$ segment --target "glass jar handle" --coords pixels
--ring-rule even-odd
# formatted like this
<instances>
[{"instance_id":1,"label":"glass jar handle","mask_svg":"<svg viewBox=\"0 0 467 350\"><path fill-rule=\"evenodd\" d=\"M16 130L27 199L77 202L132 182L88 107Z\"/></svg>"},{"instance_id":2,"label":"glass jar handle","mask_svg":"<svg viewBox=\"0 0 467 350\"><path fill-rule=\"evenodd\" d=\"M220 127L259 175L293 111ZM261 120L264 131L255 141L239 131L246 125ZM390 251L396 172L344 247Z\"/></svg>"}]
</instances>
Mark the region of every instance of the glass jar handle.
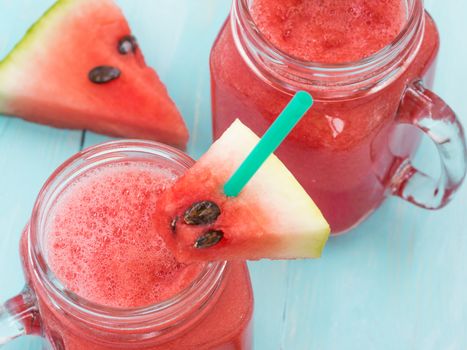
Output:
<instances>
[{"instance_id":1,"label":"glass jar handle","mask_svg":"<svg viewBox=\"0 0 467 350\"><path fill-rule=\"evenodd\" d=\"M41 322L38 310L36 304L36 299L32 291L26 287L21 294L9 300L4 304L0 306L0 347L16 338L25 335L41 335Z\"/></svg>"},{"instance_id":2,"label":"glass jar handle","mask_svg":"<svg viewBox=\"0 0 467 350\"><path fill-rule=\"evenodd\" d=\"M449 203L453 196L464 180L466 173L467 152L463 129L454 111L437 95L423 87L422 83L418 81L408 87L401 103L396 122L412 125L418 128L434 142L437 148L441 162L441 174L439 178L435 179L415 168L412 164L410 159L405 159L398 168L391 182L392 194L400 197L418 206L428 209L439 209Z\"/></svg>"}]
</instances>

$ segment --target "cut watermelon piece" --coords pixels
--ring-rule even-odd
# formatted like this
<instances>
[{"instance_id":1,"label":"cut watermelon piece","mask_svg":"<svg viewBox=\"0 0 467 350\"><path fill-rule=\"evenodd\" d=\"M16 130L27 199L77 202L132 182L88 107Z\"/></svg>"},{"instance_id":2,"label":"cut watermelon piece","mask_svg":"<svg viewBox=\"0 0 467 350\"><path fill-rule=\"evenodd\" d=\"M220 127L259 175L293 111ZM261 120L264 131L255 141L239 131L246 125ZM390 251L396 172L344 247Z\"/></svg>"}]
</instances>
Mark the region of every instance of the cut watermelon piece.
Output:
<instances>
[{"instance_id":1,"label":"cut watermelon piece","mask_svg":"<svg viewBox=\"0 0 467 350\"><path fill-rule=\"evenodd\" d=\"M59 0L28 32L24 38L0 64L0 114L22 117L27 120L63 128L86 129L115 136L150 139L185 148L188 140L188 132L180 114L154 70L146 65L142 54L131 34L130 28L119 7L112 0Z\"/></svg>"},{"instance_id":2,"label":"cut watermelon piece","mask_svg":"<svg viewBox=\"0 0 467 350\"><path fill-rule=\"evenodd\" d=\"M249 129L237 120L194 166L171 187L164 192L158 201L156 213L154 217L156 230L164 237L168 246L180 261L255 260L264 258L277 259L316 258L320 256L330 233L330 228L320 211L306 192L278 158L272 154L237 197L228 199L223 192L223 186L259 141L258 137Z\"/></svg>"}]
</instances>

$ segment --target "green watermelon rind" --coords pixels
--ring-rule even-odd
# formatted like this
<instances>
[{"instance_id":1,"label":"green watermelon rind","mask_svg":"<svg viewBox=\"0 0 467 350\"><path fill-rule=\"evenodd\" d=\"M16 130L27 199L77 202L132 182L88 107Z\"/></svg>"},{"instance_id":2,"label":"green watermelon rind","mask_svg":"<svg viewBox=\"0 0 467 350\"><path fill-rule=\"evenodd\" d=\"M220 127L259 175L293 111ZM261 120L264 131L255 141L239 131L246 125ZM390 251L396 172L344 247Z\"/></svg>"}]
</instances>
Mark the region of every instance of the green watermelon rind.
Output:
<instances>
[{"instance_id":1,"label":"green watermelon rind","mask_svg":"<svg viewBox=\"0 0 467 350\"><path fill-rule=\"evenodd\" d=\"M30 51L30 47L42 42L38 39L44 35L46 30L50 30L54 20L58 22L62 18L61 14L69 12L68 7L74 6L81 1L63 0L58 0L55 4L50 7L35 23L31 25L22 38L4 58L4 59L0 61L0 112L1 112L8 99L8 86L5 86L8 80L7 77L8 73L16 71L15 61L27 59L27 52Z\"/></svg>"},{"instance_id":2,"label":"green watermelon rind","mask_svg":"<svg viewBox=\"0 0 467 350\"><path fill-rule=\"evenodd\" d=\"M314 235L314 239L312 243L306 248L308 248L304 255L310 258L319 258L321 257L328 240L329 239L330 229L331 228L327 227L320 230L316 231Z\"/></svg>"},{"instance_id":3,"label":"green watermelon rind","mask_svg":"<svg viewBox=\"0 0 467 350\"><path fill-rule=\"evenodd\" d=\"M74 3L70 0L59 0L47 10L44 13L37 21L30 26L22 38L5 57L4 59L0 61L0 69L3 69L5 64L8 64L15 56L20 54L24 50L36 43L36 39L35 39L43 28L42 26L43 22L50 21L49 17L56 16L61 12L56 11L61 7L65 8L65 4Z\"/></svg>"}]
</instances>

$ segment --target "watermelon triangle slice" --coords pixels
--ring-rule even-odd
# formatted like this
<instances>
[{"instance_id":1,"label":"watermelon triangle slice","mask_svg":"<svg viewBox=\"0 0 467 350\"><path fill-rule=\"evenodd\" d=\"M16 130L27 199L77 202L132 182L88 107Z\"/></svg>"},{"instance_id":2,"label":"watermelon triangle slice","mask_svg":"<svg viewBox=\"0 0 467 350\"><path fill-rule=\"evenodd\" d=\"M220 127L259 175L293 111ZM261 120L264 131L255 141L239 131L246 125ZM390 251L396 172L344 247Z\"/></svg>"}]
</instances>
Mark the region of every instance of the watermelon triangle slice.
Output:
<instances>
[{"instance_id":1,"label":"watermelon triangle slice","mask_svg":"<svg viewBox=\"0 0 467 350\"><path fill-rule=\"evenodd\" d=\"M188 140L188 131L180 114L154 70L146 65L141 51L131 33L129 26L120 9L112 0L59 0L28 32L24 38L0 64L0 114L22 117L27 120L63 128L86 129L115 136L150 139L185 148Z\"/></svg>"},{"instance_id":2,"label":"watermelon triangle slice","mask_svg":"<svg viewBox=\"0 0 467 350\"><path fill-rule=\"evenodd\" d=\"M316 258L320 256L330 233L330 228L320 211L306 192L279 159L274 155L270 156L265 163L246 186L237 198L227 198L223 192L223 186L260 139L249 129L237 120L195 165L162 194L157 204L157 211L154 217L156 230L161 234L180 261L255 260L264 258L277 259Z\"/></svg>"}]
</instances>

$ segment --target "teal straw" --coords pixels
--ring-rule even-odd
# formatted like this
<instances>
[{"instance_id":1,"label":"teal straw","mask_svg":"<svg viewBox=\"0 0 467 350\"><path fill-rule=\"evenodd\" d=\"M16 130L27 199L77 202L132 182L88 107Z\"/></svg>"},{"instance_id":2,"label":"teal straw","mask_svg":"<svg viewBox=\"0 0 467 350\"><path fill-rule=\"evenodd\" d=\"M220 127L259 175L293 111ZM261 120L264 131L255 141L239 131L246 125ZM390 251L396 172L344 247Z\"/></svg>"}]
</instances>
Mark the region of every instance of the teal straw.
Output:
<instances>
[{"instance_id":1,"label":"teal straw","mask_svg":"<svg viewBox=\"0 0 467 350\"><path fill-rule=\"evenodd\" d=\"M234 197L238 196L245 186L267 159L279 146L305 114L312 107L313 100L311 95L304 91L298 91L279 116L267 131L256 146L224 186L224 194L229 197Z\"/></svg>"}]
</instances>

